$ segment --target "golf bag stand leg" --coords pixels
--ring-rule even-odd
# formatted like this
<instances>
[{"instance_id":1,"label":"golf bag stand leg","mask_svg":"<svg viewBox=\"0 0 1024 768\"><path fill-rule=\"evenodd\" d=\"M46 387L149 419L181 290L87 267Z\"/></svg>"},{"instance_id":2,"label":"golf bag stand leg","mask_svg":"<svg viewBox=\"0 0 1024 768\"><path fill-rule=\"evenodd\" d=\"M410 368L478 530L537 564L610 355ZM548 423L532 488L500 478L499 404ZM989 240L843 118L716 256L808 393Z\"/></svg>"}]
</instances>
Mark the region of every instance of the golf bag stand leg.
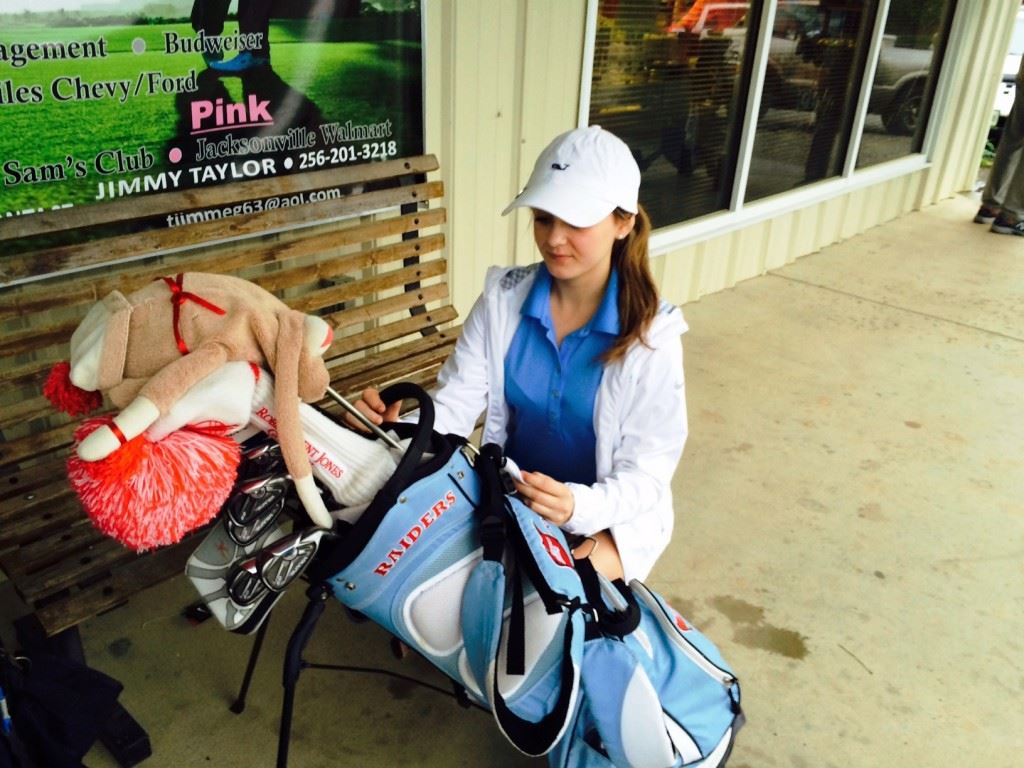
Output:
<instances>
[{"instance_id":1,"label":"golf bag stand leg","mask_svg":"<svg viewBox=\"0 0 1024 768\"><path fill-rule=\"evenodd\" d=\"M285 655L283 675L283 698L280 725L277 762L277 768L287 768L289 742L296 684L301 671L305 663L302 658L302 653L310 638L320 617L325 609L328 600L334 593L328 584L321 582L311 586L306 593L309 601L300 620L290 638Z\"/></svg>"},{"instance_id":2,"label":"golf bag stand leg","mask_svg":"<svg viewBox=\"0 0 1024 768\"><path fill-rule=\"evenodd\" d=\"M232 713L239 714L245 710L247 695L258 659L261 652L262 646L270 621L270 615L267 616L257 631L253 643L241 686L236 700L228 707Z\"/></svg>"}]
</instances>

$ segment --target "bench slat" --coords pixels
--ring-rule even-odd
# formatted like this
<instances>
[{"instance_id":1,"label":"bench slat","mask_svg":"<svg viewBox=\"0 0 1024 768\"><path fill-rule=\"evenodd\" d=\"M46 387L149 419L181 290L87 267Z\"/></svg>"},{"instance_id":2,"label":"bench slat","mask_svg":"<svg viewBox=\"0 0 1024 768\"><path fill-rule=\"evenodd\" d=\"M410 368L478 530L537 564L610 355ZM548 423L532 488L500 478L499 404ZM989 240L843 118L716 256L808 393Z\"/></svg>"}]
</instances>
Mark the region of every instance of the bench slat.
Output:
<instances>
[{"instance_id":1,"label":"bench slat","mask_svg":"<svg viewBox=\"0 0 1024 768\"><path fill-rule=\"evenodd\" d=\"M447 270L447 262L443 258L430 261L425 261L415 265L385 272L309 293L291 303L295 308L308 313L342 302L355 299L446 274ZM333 314L328 316L328 321L334 327Z\"/></svg>"},{"instance_id":2,"label":"bench slat","mask_svg":"<svg viewBox=\"0 0 1024 768\"><path fill-rule=\"evenodd\" d=\"M16 366L4 367L0 370L0 385L23 386L41 379L49 372L55 362L59 361L60 355L49 358L36 360Z\"/></svg>"},{"instance_id":3,"label":"bench slat","mask_svg":"<svg viewBox=\"0 0 1024 768\"><path fill-rule=\"evenodd\" d=\"M11 546L19 546L60 534L70 526L86 518L77 498L65 484L66 494L60 495L60 491L54 491L54 498L49 504L28 506L12 515L8 521L4 523L4 529L0 537L0 552ZM0 563L6 571L6 556L0 559Z\"/></svg>"},{"instance_id":4,"label":"bench slat","mask_svg":"<svg viewBox=\"0 0 1024 768\"><path fill-rule=\"evenodd\" d=\"M178 254L157 265L134 266L127 265L115 274L75 278L68 276L55 280L45 279L35 283L19 286L0 295L0 319L8 319L45 310L55 305L66 306L93 304L114 289L129 292L163 275L180 272L209 270L212 258L209 254L188 258L175 258ZM373 221L286 241L257 244L249 244L218 248L214 271L226 273L265 263L281 262L334 249L441 225L445 220L445 208L435 208L401 216Z\"/></svg>"},{"instance_id":5,"label":"bench slat","mask_svg":"<svg viewBox=\"0 0 1024 768\"><path fill-rule=\"evenodd\" d=\"M454 345L454 341L448 345L439 347L408 356L402 360L396 361L388 365L377 366L371 369L338 379L334 385L337 391L344 393L360 393L367 387L372 386L378 389L401 380L408 380L409 365L414 365L417 371L436 371L448 357Z\"/></svg>"},{"instance_id":6,"label":"bench slat","mask_svg":"<svg viewBox=\"0 0 1024 768\"><path fill-rule=\"evenodd\" d=\"M50 487L60 484L54 481L64 476L64 458L60 457L28 467L13 468L0 475L0 524L4 519L5 511L11 503L19 505L31 500L25 498L27 494L35 493L40 488L45 486ZM2 535L2 527L0 527L0 535Z\"/></svg>"},{"instance_id":7,"label":"bench slat","mask_svg":"<svg viewBox=\"0 0 1024 768\"><path fill-rule=\"evenodd\" d=\"M387 161L345 166L302 174L295 174L238 182L222 186L197 188L138 197L57 211L44 211L29 217L20 217L5 225L0 242L128 219L138 219L186 210L218 206L255 199L388 179L413 173L421 174L437 170L439 164L434 156L424 155Z\"/></svg>"},{"instance_id":8,"label":"bench slat","mask_svg":"<svg viewBox=\"0 0 1024 768\"><path fill-rule=\"evenodd\" d=\"M453 320L457 317L456 311L450 305L399 321L383 325L371 330L345 337L335 341L330 348L327 356L334 357L359 351L440 325Z\"/></svg>"},{"instance_id":9,"label":"bench slat","mask_svg":"<svg viewBox=\"0 0 1024 768\"><path fill-rule=\"evenodd\" d=\"M377 367L399 361L408 356L414 356L423 352L441 347L447 347L454 344L459 335L460 327L456 326L433 333L399 345L380 350L371 355L343 359L339 358L328 362L328 368L333 381L337 381L358 376Z\"/></svg>"},{"instance_id":10,"label":"bench slat","mask_svg":"<svg viewBox=\"0 0 1024 768\"><path fill-rule=\"evenodd\" d=\"M77 317L40 329L30 328L6 334L0 344L0 356L5 357L28 353L38 349L68 344L71 335L82 318Z\"/></svg>"},{"instance_id":11,"label":"bench slat","mask_svg":"<svg viewBox=\"0 0 1024 768\"><path fill-rule=\"evenodd\" d=\"M6 441L0 447L0 467L22 460L26 457L49 453L71 443L76 423L64 423L43 431Z\"/></svg>"},{"instance_id":12,"label":"bench slat","mask_svg":"<svg viewBox=\"0 0 1024 768\"><path fill-rule=\"evenodd\" d=\"M380 388L399 381L417 384L428 390L435 382L442 363L437 364L411 373L406 372L399 377L391 379L371 376L363 380L351 382L349 387L342 381L342 388L337 390L341 394L348 399L353 400L357 398L360 392L368 386L374 386ZM331 401L325 401L324 407L337 413L341 417L345 417L342 409Z\"/></svg>"},{"instance_id":13,"label":"bench slat","mask_svg":"<svg viewBox=\"0 0 1024 768\"><path fill-rule=\"evenodd\" d=\"M43 395L18 401L12 404L3 406L0 418L0 429L7 429L11 426L29 421L33 419L47 417L53 415L53 406Z\"/></svg>"},{"instance_id":14,"label":"bench slat","mask_svg":"<svg viewBox=\"0 0 1024 768\"><path fill-rule=\"evenodd\" d=\"M107 549L120 551L130 557L132 553L94 528L84 515L68 525L57 535L25 543L12 555L5 558L5 568L13 579L31 575L31 582L21 593L23 598L30 602L34 602L59 589L48 588L44 582L56 579L51 572L49 577L39 575L47 569L53 571L55 565L66 572L69 578L65 586L79 582L88 574L95 574L96 568L88 568L94 559L94 553L99 554Z\"/></svg>"},{"instance_id":15,"label":"bench slat","mask_svg":"<svg viewBox=\"0 0 1024 768\"><path fill-rule=\"evenodd\" d=\"M253 278L252 281L269 291L274 292L306 284L316 284L318 280L325 280L337 277L373 266L385 265L392 262L439 251L443 248L445 238L441 235L433 235L428 237L418 238L338 257L329 261L323 261L303 266L290 268ZM286 299L295 308L301 308L291 301Z\"/></svg>"},{"instance_id":16,"label":"bench slat","mask_svg":"<svg viewBox=\"0 0 1024 768\"><path fill-rule=\"evenodd\" d=\"M331 316L337 330L356 324L368 322L384 316L432 302L442 301L448 297L448 284L445 282L423 287L415 291L410 291L391 297L337 312Z\"/></svg>"},{"instance_id":17,"label":"bench slat","mask_svg":"<svg viewBox=\"0 0 1024 768\"><path fill-rule=\"evenodd\" d=\"M141 556L136 556L121 565L104 580L76 591L66 598L38 608L35 613L47 634L52 635L76 625L85 620L124 603L133 595L144 589L181 574L189 556L199 544L200 538L194 534L178 544L151 552Z\"/></svg>"},{"instance_id":18,"label":"bench slat","mask_svg":"<svg viewBox=\"0 0 1024 768\"><path fill-rule=\"evenodd\" d=\"M428 182L287 208L240 215L198 223L187 227L154 230L109 238L105 240L6 257L0 264L0 284L75 269L87 268L200 244L211 244L261 232L372 212L376 210L434 199L443 196L443 185L439 182Z\"/></svg>"}]
</instances>

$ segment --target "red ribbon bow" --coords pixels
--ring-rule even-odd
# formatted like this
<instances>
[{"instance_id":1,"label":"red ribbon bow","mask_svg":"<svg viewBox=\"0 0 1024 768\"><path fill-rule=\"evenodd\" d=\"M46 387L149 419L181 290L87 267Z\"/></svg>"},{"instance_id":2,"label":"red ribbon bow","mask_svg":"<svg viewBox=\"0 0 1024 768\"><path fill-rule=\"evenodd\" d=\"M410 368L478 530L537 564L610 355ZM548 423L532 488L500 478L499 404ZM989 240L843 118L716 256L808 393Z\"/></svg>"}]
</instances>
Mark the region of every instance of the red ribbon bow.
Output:
<instances>
[{"instance_id":1,"label":"red ribbon bow","mask_svg":"<svg viewBox=\"0 0 1024 768\"><path fill-rule=\"evenodd\" d=\"M180 332L180 313L181 305L187 301L191 301L218 315L226 315L225 311L211 302L193 293L183 290L183 273L178 273L174 279L166 276L161 278L171 290L171 301L173 308L173 330L176 344L182 355L188 354L189 350Z\"/></svg>"}]
</instances>

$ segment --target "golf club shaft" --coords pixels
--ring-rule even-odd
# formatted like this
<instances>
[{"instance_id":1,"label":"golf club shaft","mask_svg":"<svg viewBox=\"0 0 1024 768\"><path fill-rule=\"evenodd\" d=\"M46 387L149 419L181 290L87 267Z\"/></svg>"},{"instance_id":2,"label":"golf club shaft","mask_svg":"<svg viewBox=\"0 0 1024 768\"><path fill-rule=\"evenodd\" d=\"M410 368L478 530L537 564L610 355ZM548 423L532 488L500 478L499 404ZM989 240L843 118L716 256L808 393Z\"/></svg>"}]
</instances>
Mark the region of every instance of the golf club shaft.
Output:
<instances>
[{"instance_id":1,"label":"golf club shaft","mask_svg":"<svg viewBox=\"0 0 1024 768\"><path fill-rule=\"evenodd\" d=\"M328 396L377 436L391 447L396 449L401 450L401 446L398 441L384 431L370 420L359 410L336 391L329 386L326 391Z\"/></svg>"}]
</instances>

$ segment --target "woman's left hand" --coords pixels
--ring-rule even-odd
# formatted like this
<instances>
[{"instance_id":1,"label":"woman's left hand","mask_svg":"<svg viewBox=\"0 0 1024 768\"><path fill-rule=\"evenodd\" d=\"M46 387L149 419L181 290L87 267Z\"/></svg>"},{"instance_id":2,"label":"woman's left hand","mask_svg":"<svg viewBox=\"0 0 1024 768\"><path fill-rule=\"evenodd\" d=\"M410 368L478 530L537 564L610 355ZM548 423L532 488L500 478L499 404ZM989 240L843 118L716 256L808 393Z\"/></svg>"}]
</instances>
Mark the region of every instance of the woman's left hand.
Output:
<instances>
[{"instance_id":1,"label":"woman's left hand","mask_svg":"<svg viewBox=\"0 0 1024 768\"><path fill-rule=\"evenodd\" d=\"M515 487L526 505L535 512L559 527L568 522L574 512L574 497L568 486L542 473L521 471L524 482L515 481Z\"/></svg>"}]
</instances>

